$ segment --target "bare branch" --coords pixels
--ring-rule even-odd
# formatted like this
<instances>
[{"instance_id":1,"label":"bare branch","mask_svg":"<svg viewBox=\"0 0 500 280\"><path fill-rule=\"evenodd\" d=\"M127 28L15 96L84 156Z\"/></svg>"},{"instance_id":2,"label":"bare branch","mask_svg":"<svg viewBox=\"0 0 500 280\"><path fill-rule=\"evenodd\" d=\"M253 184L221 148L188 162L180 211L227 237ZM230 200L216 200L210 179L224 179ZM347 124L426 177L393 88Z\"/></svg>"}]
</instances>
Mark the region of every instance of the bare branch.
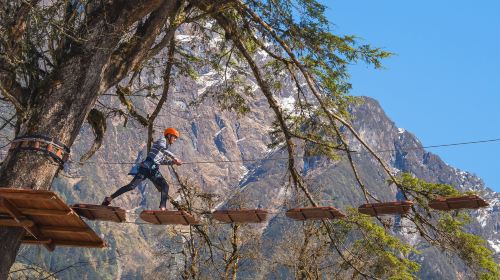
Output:
<instances>
[{"instance_id":1,"label":"bare branch","mask_svg":"<svg viewBox=\"0 0 500 280\"><path fill-rule=\"evenodd\" d=\"M174 23L182 5L182 0L175 1L164 1L162 5L152 13L144 23L138 26L134 35L130 40L121 44L111 56L110 60L111 62L106 69L104 73L104 78L108 85L112 86L120 81L132 70L136 69L150 53L150 49L169 18L171 23L169 30L166 35L168 40L173 35L177 26Z\"/></svg>"},{"instance_id":2,"label":"bare branch","mask_svg":"<svg viewBox=\"0 0 500 280\"><path fill-rule=\"evenodd\" d=\"M244 3L240 0L233 0L238 2L243 11L249 14L253 19L257 23L270 33L274 40L276 40L285 51L293 62L299 69L303 75L310 89L324 111L327 115L332 125L335 125L335 120L341 122L344 126L348 128L355 137L374 157L378 161L389 176L394 181L397 186L401 188L401 186L386 164L360 136L350 124L341 117L331 112L321 98L321 94L318 90L314 79L305 68L303 64L299 62L291 48L279 37L273 29Z\"/></svg>"},{"instance_id":3,"label":"bare branch","mask_svg":"<svg viewBox=\"0 0 500 280\"><path fill-rule=\"evenodd\" d=\"M128 100L126 96L128 92L130 92L129 88L127 87L123 87L118 85L117 87L116 85L116 91L120 100L122 104L126 106L131 116L132 116L142 124L142 125L147 126L148 122L147 118L141 115L135 110L134 106L130 100Z\"/></svg>"},{"instance_id":4,"label":"bare branch","mask_svg":"<svg viewBox=\"0 0 500 280\"><path fill-rule=\"evenodd\" d=\"M217 22L223 27L226 33L226 36L232 40L236 47L243 56L249 65L258 84L278 120L281 129L284 134L287 147L287 151L289 155L288 166L294 181L294 183L302 189L313 206L317 206L317 204L304 184L299 174L295 168L294 145L290 131L282 115L280 108L267 83L263 78L259 68L237 35L236 27L228 19L221 15L217 15L216 18Z\"/></svg>"},{"instance_id":5,"label":"bare branch","mask_svg":"<svg viewBox=\"0 0 500 280\"><path fill-rule=\"evenodd\" d=\"M172 36L168 53L168 59L166 69L163 78L164 82L162 95L155 109L148 119L148 139L147 146L149 151L151 146L153 135L153 125L156 118L161 109L162 109L163 105L167 99L170 86L171 72L174 60L175 46L175 38L176 37Z\"/></svg>"},{"instance_id":6,"label":"bare branch","mask_svg":"<svg viewBox=\"0 0 500 280\"><path fill-rule=\"evenodd\" d=\"M0 91L5 98L11 103L12 103L16 110L19 114L23 114L26 110L26 109L22 104L20 100L20 97L21 99L23 93L23 89L13 80L9 80L10 84L10 86L6 86L5 84L6 80L2 79L0 81Z\"/></svg>"}]
</instances>

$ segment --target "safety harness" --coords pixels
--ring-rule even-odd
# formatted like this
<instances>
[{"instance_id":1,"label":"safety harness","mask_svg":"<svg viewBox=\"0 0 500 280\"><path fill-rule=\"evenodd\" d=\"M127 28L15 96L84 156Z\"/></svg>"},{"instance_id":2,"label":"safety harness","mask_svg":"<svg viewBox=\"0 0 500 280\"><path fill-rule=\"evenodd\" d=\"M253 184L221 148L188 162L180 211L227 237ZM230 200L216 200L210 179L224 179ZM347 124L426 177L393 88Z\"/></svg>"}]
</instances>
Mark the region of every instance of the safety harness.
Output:
<instances>
[{"instance_id":1,"label":"safety harness","mask_svg":"<svg viewBox=\"0 0 500 280\"><path fill-rule=\"evenodd\" d=\"M24 136L16 137L12 142L11 146L9 150L12 151L18 150L27 151L33 151L42 152L48 155L58 163L58 164L63 165L69 158L70 152L70 148L65 145L56 139L41 135L26 135Z\"/></svg>"}]
</instances>

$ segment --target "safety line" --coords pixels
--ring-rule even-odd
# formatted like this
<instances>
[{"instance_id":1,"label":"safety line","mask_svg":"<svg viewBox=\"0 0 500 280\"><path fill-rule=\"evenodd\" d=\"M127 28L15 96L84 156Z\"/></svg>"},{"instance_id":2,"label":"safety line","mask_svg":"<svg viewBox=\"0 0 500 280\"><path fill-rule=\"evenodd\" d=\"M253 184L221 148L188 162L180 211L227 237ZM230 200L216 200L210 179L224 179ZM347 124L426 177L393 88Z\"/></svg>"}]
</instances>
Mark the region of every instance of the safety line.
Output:
<instances>
[{"instance_id":1,"label":"safety line","mask_svg":"<svg viewBox=\"0 0 500 280\"><path fill-rule=\"evenodd\" d=\"M109 213L111 211L108 209L92 209L84 207L81 207L71 206L72 209L80 209L89 211L94 212L105 212ZM192 211L185 209L181 210L165 210L168 211L185 211L191 213L195 213L196 215L205 216L209 216L213 214L213 212L206 212L208 211L202 212ZM126 214L133 216L140 216L140 213L143 212L127 210L120 207L119 208L123 210L124 210ZM278 211L280 212L270 211L265 212L268 214L273 214L277 215L281 214L285 214L287 212ZM218 209L221 210L240 210L238 209ZM265 208L259 208L257 209L264 210L265 210ZM113 206L111 207L115 207L117 206Z\"/></svg>"},{"instance_id":2,"label":"safety line","mask_svg":"<svg viewBox=\"0 0 500 280\"><path fill-rule=\"evenodd\" d=\"M286 219L290 219L292 218L286 217L284 217L288 211L266 211L266 214L275 215L275 216L271 218ZM158 226L158 224L154 224L145 222L138 222L124 221L119 223L129 224L146 225ZM198 216L203 216L207 217L211 216L214 212L208 213L209 212L198 213L194 211L185 210L181 210L187 212L196 214ZM128 212L131 210L125 210L128 215L131 216L140 216L139 212ZM92 209L92 211L99 212L109 212L109 210L105 209ZM98 222L112 222L114 221L108 221L96 219L92 220L89 221ZM90 208L71 207L74 208L88 210ZM388 216L397 216L395 215L405 216L404 214L394 214ZM221 222L219 221L220 224L228 224L230 223ZM170 211L181 211L179 210L167 210L167 212ZM238 209L224 209L227 210L240 210ZM261 210L266 210L264 209L258 208ZM246 209L249 210L254 210L252 209ZM330 219L328 218L323 218L326 219Z\"/></svg>"},{"instance_id":3,"label":"safety line","mask_svg":"<svg viewBox=\"0 0 500 280\"><path fill-rule=\"evenodd\" d=\"M405 149L396 149L378 150L374 153L380 153L402 151L409 151L443 147L457 146L484 143L499 142L500 138L494 138L496 139L481 140L464 142L443 144L425 146ZM288 160L288 157L282 157L280 158L264 158L252 159L230 160L208 161L197 161L183 162L183 164L204 164L225 163L248 162L266 161L283 160ZM112 165L128 165L135 164L135 162L123 162L101 161L89 161L82 164ZM351 151L339 150L339 153L342 153L363 154L369 153L369 151ZM316 155L314 156L296 156L296 158L302 158L304 159L317 157L322 155ZM80 162L70 160L69 162L74 163L78 163Z\"/></svg>"}]
</instances>

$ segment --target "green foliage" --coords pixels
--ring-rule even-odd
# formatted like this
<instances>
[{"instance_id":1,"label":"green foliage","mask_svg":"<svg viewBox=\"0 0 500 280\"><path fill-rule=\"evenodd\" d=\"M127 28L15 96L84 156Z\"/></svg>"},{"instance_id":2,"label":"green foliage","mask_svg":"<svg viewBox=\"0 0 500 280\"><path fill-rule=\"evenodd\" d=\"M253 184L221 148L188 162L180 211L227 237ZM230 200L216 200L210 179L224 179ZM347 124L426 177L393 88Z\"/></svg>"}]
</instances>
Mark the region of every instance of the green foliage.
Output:
<instances>
[{"instance_id":1,"label":"green foliage","mask_svg":"<svg viewBox=\"0 0 500 280\"><path fill-rule=\"evenodd\" d=\"M404 190L412 192L412 194L418 194L423 195L430 198L434 198L438 196L445 196L443 197L460 195L460 192L452 186L446 184L434 183L430 183L423 180L414 176L409 173L404 173L400 176L401 182L402 187L403 186Z\"/></svg>"},{"instance_id":2,"label":"green foliage","mask_svg":"<svg viewBox=\"0 0 500 280\"><path fill-rule=\"evenodd\" d=\"M347 242L352 238L354 241L348 252L353 255L351 259L357 261L365 271L369 271L372 275L386 279L416 279L416 275L420 267L418 263L409 259L410 255L419 253L416 249L411 246L404 243L389 233L386 229L375 222L373 218L358 213L356 209L351 209L348 209L348 216L345 220L341 220L334 223L335 227L339 229L341 238Z\"/></svg>"},{"instance_id":3,"label":"green foliage","mask_svg":"<svg viewBox=\"0 0 500 280\"><path fill-rule=\"evenodd\" d=\"M500 267L498 263L496 263L493 257L493 252L485 246L486 242L480 237L476 235L464 232L464 227L470 220L468 215L462 213L454 217L448 214L443 214L439 220L438 227L442 232L444 236L441 243L445 243L452 248L467 265L471 268L478 279L491 280L500 279Z\"/></svg>"},{"instance_id":4,"label":"green foliage","mask_svg":"<svg viewBox=\"0 0 500 280\"><path fill-rule=\"evenodd\" d=\"M192 42L177 42L173 64L173 84L181 78L197 81L208 73L213 74L216 81L199 96L194 93L195 105L209 98L223 110L230 110L242 115L250 111L248 102L253 100L257 75L263 75L257 85L269 90L266 97L271 96L269 104L276 107L275 101L293 82L296 91L287 94L295 97L294 109L288 110L279 105L271 134L272 145L282 145L285 136L302 140L306 143L305 156L324 155L338 160L337 150L343 147L339 130L330 118L332 114L349 119L348 107L356 100L348 94L351 88L348 70L349 65L362 62L381 68L381 61L390 56L389 52L361 43L356 36L334 34L325 15L325 6L314 0L249 0L244 3L268 24L262 25L237 1L230 1L219 11L219 1L212 1L208 11L194 1L185 5L180 17L173 20L180 26L190 18L189 33L197 39ZM120 46L133 46L138 40L133 29L146 28L147 18L123 34L100 34L98 39L92 29L87 30L87 16L103 7L92 1L55 1L42 6L30 14L21 54L6 55L14 77L22 77L19 83L33 89L45 81L51 81L51 72L56 71L64 59L82 51L90 56L95 50L85 46L85 40L99 40L106 36L120 36ZM410 255L418 253L413 247L404 244L372 219L351 209L348 218L334 223L334 239L348 249L341 248L344 259L339 262L352 262L351 268L356 267L378 277L388 279L414 279L420 265L409 259ZM467 219L463 216L452 217L444 215L437 224L437 230L433 230L431 222L425 221L442 247L451 248L483 279L495 279L499 276L498 265L494 263L491 251L487 250L482 239L462 231ZM431 198L459 194L452 186L429 183L404 173L397 184L407 194L425 208ZM146 54L147 59L128 72L132 72L128 86L146 90L141 83L139 73L148 67L154 70L165 66L164 52ZM190 261L198 267L199 257L210 254L202 245L206 237L200 230L194 238L191 232L190 242L181 241L178 245L188 260L188 252L201 251L201 255L192 253ZM263 52L269 54L265 59L253 61L259 70L249 69L252 62L244 53L256 57ZM0 46L2 53L12 39L0 31ZM212 229L208 233L215 241L224 230ZM126 104L130 115L137 115L131 100ZM156 98L152 92L160 89L160 85L149 86L150 93L147 97ZM309 242L304 234L304 248L314 248L315 242ZM134 92L119 90L120 97L124 100ZM313 228L314 240L325 241L326 234L320 237ZM219 240L220 248L238 245ZM313 98L311 92L317 88L321 94ZM229 23L229 27L221 24L221 17ZM239 249L234 251L234 256L243 255ZM226 254L227 250L220 250L219 257ZM152 41L161 42L161 36ZM155 49L160 44L148 46ZM0 18L6 17L6 13L1 13ZM242 46L245 52L234 46Z\"/></svg>"},{"instance_id":5,"label":"green foliage","mask_svg":"<svg viewBox=\"0 0 500 280\"><path fill-rule=\"evenodd\" d=\"M330 24L324 14L325 6L314 0L304 1L282 0L270 0L266 1L249 1L249 6L276 30L279 37L288 44L310 73L315 75L323 92L335 101L337 106L342 105L346 102L345 97L351 87L348 81L349 76L347 70L349 64L361 61L371 64L376 68L382 67L381 60L390 56L392 54L379 48L374 48L366 44L359 45L355 36L341 36L333 34L330 30Z\"/></svg>"},{"instance_id":6,"label":"green foliage","mask_svg":"<svg viewBox=\"0 0 500 280\"><path fill-rule=\"evenodd\" d=\"M413 199L417 201L419 205L427 209L428 209L428 202L433 199L437 197L442 197L455 196L460 195L460 192L452 186L445 184L435 183L431 183L427 182L408 173L402 173L398 179L398 184L407 195L412 197ZM394 183L391 180L390 183Z\"/></svg>"},{"instance_id":7,"label":"green foliage","mask_svg":"<svg viewBox=\"0 0 500 280\"><path fill-rule=\"evenodd\" d=\"M427 239L445 250L456 253L474 273L478 279L500 279L500 268L493 258L493 253L485 246L486 242L481 237L466 232L465 227L470 221L468 214L462 211L456 212L452 215L448 213L433 211L433 217L437 218L436 226L432 220L422 223L422 217L417 215L413 221L420 225L421 228L426 228L427 234ZM459 191L449 185L436 183L430 183L404 172L400 177L400 186L410 198L418 202L418 205L429 211L428 204L429 200L442 196L442 197L455 196L460 195Z\"/></svg>"}]
</instances>

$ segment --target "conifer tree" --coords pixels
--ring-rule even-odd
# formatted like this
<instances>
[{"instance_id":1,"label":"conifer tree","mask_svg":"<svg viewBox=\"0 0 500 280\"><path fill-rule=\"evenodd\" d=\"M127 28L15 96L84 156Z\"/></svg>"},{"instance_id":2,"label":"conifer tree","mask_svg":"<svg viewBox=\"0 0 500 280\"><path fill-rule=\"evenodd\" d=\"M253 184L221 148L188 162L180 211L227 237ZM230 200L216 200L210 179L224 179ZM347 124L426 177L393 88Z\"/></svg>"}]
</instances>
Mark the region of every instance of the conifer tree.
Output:
<instances>
[{"instance_id":1,"label":"conifer tree","mask_svg":"<svg viewBox=\"0 0 500 280\"><path fill-rule=\"evenodd\" d=\"M85 120L91 124L96 135L96 142L82 160L88 159L100 147L105 129L106 117L113 113L132 117L149 129L148 144L153 136L153 124L168 96L172 81L180 77L197 78L197 70L207 66L224 75L216 91L207 92L205 97L218 101L220 108L243 114L249 110L245 102L249 94L255 94L246 82L249 76L259 85L258 93L265 97L274 114L273 144L284 146L288 154L288 171L293 187L313 206L319 205L296 167L296 141L306 142L317 154L338 160L338 154L346 151L352 168L367 201L374 197L359 178L346 135L350 135L365 148L385 171L387 177L406 197L416 199L418 208L409 219L429 243L455 253L483 279L499 279L498 267L480 239L462 231L466 218L437 214L429 210L426 203L436 195L453 193L452 188L424 182L410 176L397 177L356 132L350 124L347 108L355 99L349 96L348 65L361 62L380 68L382 59L391 56L389 52L363 44L359 44L356 37L334 34L324 14L325 7L314 0L142 0L130 1L56 0L52 1L14 0L0 3L0 91L3 101L13 113L2 128L11 131L13 137L41 135L56 139L71 148ZM341 222L316 224L317 230L308 228L306 232L314 232L314 237L331 247L343 271L342 275L365 278L415 278L416 264L407 258L411 248L392 237L376 221L352 212L347 220ZM62 167L44 154L16 150L9 153L2 163L0 174L1 188L47 189ZM153 65L163 74L163 86L155 110L144 115L137 111L129 97L141 84L140 73ZM0 279L5 279L14 261L24 234L24 229L0 227ZM275 94L287 83L294 83L296 100L294 112L281 108ZM205 51L196 56L181 40L176 40L177 32L188 27L200 38L198 47ZM105 92L115 92L123 107L110 109L96 103ZM374 255L373 262L366 266L355 260L360 251ZM302 264L296 275L310 275L315 264L307 264L301 259ZM347 234L363 235L363 241L349 244ZM258 52L265 52L269 58L264 62L255 59ZM235 272L235 262L230 262L231 268ZM216 44L214 48L207 48L208 43Z\"/></svg>"}]
</instances>

